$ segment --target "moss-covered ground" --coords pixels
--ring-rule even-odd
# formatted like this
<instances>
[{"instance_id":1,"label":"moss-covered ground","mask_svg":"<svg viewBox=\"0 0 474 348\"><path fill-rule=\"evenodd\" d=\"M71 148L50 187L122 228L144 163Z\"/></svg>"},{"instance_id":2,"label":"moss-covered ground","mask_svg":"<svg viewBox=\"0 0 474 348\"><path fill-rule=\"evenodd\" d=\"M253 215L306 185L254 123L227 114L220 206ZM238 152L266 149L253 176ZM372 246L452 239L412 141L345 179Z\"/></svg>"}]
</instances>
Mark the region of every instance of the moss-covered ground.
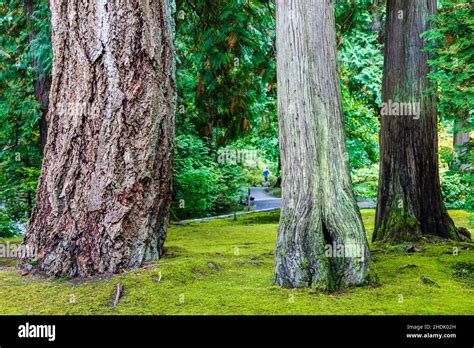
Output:
<instances>
[{"instance_id":1,"label":"moss-covered ground","mask_svg":"<svg viewBox=\"0 0 474 348\"><path fill-rule=\"evenodd\" d=\"M30 275L22 276L19 271L14 269L15 260L0 259L0 314L150 314L154 315L173 314L430 314L474 314L474 244L456 243L434 240L414 245L416 251L408 253L409 245L371 245L373 266L381 285L348 289L336 294L319 293L311 289L282 289L272 284L273 276L273 254L279 211L239 217L236 222L231 219L171 226L166 243L166 257L143 268L115 276L79 281L48 279ZM449 211L457 225L468 227L467 213L463 211ZM369 239L373 228L374 210L362 210ZM112 304L116 285L120 283L124 286L123 295L115 309Z\"/></svg>"}]
</instances>

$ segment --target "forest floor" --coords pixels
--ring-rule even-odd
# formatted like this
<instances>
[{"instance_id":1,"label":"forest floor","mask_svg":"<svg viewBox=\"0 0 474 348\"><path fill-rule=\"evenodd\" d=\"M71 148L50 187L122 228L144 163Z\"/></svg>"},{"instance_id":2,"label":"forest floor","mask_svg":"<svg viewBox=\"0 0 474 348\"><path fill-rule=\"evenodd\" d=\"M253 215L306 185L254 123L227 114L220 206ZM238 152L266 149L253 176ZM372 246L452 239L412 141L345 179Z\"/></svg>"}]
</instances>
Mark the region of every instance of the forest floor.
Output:
<instances>
[{"instance_id":1,"label":"forest floor","mask_svg":"<svg viewBox=\"0 0 474 348\"><path fill-rule=\"evenodd\" d=\"M474 243L457 243L435 240L414 245L418 251L409 253L410 245L405 244L384 246L371 245L373 268L379 278L380 286L352 288L336 294L319 293L312 289L282 289L272 284L273 276L273 251L275 242L279 211L241 216L236 222L231 219L171 226L166 243L166 257L149 265L145 268L133 270L120 275L84 280L48 279L35 276L21 276L20 272L14 269L15 260L0 259L0 314L145 314L154 315L177 314L336 314L474 314ZM468 223L468 213L461 211L449 211L457 225L472 228ZM374 210L364 209L362 214L368 233L369 241L373 228ZM117 283L123 285L123 294L115 309L112 304ZM437 283L423 282L421 277L425 277ZM453 253L453 247L458 247L458 253Z\"/></svg>"}]
</instances>

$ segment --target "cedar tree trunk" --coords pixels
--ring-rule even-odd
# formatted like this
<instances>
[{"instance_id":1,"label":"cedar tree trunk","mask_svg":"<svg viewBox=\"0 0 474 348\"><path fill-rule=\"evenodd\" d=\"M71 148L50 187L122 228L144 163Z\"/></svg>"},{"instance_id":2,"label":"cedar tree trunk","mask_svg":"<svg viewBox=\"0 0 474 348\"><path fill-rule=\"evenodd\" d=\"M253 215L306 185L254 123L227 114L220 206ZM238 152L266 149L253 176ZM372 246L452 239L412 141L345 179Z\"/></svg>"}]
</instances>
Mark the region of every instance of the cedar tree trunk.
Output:
<instances>
[{"instance_id":1,"label":"cedar tree trunk","mask_svg":"<svg viewBox=\"0 0 474 348\"><path fill-rule=\"evenodd\" d=\"M275 253L275 271L276 283L285 287L314 287L329 291L348 286L364 284L368 279L368 248L364 228L352 189L346 149L337 59L334 8L334 0L277 0L277 67L278 83L279 139L282 167L282 207ZM358 248L358 253L328 254L328 246L339 248Z\"/></svg>"},{"instance_id":2,"label":"cedar tree trunk","mask_svg":"<svg viewBox=\"0 0 474 348\"><path fill-rule=\"evenodd\" d=\"M458 234L453 222L448 215L442 200L439 177L437 145L437 110L435 93L426 94L426 89L433 86L427 76L429 69L427 62L428 54L422 51L426 43L419 35L430 28L429 17L435 14L437 0L387 0L384 73L382 91L382 101L387 107L382 106L380 145L380 170L375 228L373 240L393 241L416 240L425 235L432 235L458 240ZM407 106L412 108L411 112Z\"/></svg>"}]
</instances>

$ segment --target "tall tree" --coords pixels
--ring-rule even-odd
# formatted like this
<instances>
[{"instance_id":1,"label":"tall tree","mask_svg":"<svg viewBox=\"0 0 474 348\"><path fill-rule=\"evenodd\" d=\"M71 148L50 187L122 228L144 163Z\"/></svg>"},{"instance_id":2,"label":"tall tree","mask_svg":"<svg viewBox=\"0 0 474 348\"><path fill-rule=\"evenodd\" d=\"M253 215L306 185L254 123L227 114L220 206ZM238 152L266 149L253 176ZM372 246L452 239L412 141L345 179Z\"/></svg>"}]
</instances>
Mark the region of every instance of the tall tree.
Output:
<instances>
[{"instance_id":1,"label":"tall tree","mask_svg":"<svg viewBox=\"0 0 474 348\"><path fill-rule=\"evenodd\" d=\"M460 238L452 220L448 215L441 197L437 150L437 115L436 94L426 92L432 85L428 78L428 55L423 49L427 43L419 36L430 28L429 18L436 13L437 0L406 1L402 0L387 0L384 70L382 93L383 104L401 107L398 112L385 113L381 118L380 145L380 169L375 230L373 236L373 240L417 240L423 235L433 235L453 239ZM419 109L417 114L409 112L402 116L401 108L403 104Z\"/></svg>"},{"instance_id":2,"label":"tall tree","mask_svg":"<svg viewBox=\"0 0 474 348\"><path fill-rule=\"evenodd\" d=\"M37 195L37 204L26 233L24 245L39 252L34 263L38 271L51 276L88 276L98 273L113 273L139 266L145 261L160 258L165 238L170 200L172 169L175 95L174 28L171 10L171 0L131 1L122 0L105 1L53 0L51 4L53 33L52 40L54 56L48 120L48 137ZM26 268L32 259L20 258L20 265Z\"/></svg>"},{"instance_id":3,"label":"tall tree","mask_svg":"<svg viewBox=\"0 0 474 348\"><path fill-rule=\"evenodd\" d=\"M275 253L275 275L277 284L287 287L298 287L311 286L327 290L334 290L341 287L364 284L368 279L368 248L363 223L353 194L348 165L337 61L334 4L333 0L277 0L277 61L280 144L282 167L282 207ZM328 254L328 246L341 249L349 246L359 250L359 255L346 253Z\"/></svg>"}]
</instances>

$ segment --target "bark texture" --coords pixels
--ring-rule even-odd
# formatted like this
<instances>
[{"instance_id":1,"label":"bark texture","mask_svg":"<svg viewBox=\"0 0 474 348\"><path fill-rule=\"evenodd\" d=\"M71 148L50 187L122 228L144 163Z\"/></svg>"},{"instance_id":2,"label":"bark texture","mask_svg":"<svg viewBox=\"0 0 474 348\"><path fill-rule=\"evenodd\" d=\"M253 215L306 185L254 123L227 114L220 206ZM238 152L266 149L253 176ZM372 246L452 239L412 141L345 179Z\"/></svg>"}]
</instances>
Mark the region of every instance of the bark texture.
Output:
<instances>
[{"instance_id":1,"label":"bark texture","mask_svg":"<svg viewBox=\"0 0 474 348\"><path fill-rule=\"evenodd\" d=\"M34 264L38 271L51 276L82 277L102 273L114 273L140 266L144 261L160 258L165 238L170 204L174 135L175 83L175 59L173 43L174 27L172 16L171 0L51 0L54 57L48 119L48 137L37 196L37 205L30 220L24 244L39 251ZM32 260L25 258L20 260L20 266L27 267Z\"/></svg>"},{"instance_id":2,"label":"bark texture","mask_svg":"<svg viewBox=\"0 0 474 348\"><path fill-rule=\"evenodd\" d=\"M352 189L348 166L337 61L334 9L334 2L330 0L277 0L277 55L279 134L282 169L282 207L275 253L275 282L284 287L314 287L326 290L334 290L342 287L363 284L368 280L368 250L365 232ZM360 257L327 257L327 245L360 248Z\"/></svg>"},{"instance_id":3,"label":"bark texture","mask_svg":"<svg viewBox=\"0 0 474 348\"><path fill-rule=\"evenodd\" d=\"M427 63L428 55L423 50L425 43L420 34L429 29L428 18L436 13L436 0L407 1L403 0L387 0L387 7L384 72L382 91L383 103L419 103L419 115L381 115L380 152L380 171L375 228L373 240L416 240L425 234L454 239L458 239L458 234L452 220L448 215L442 200L439 177L437 145L437 118L436 95L425 93L426 89L433 86L427 77L430 68Z\"/></svg>"}]
</instances>

